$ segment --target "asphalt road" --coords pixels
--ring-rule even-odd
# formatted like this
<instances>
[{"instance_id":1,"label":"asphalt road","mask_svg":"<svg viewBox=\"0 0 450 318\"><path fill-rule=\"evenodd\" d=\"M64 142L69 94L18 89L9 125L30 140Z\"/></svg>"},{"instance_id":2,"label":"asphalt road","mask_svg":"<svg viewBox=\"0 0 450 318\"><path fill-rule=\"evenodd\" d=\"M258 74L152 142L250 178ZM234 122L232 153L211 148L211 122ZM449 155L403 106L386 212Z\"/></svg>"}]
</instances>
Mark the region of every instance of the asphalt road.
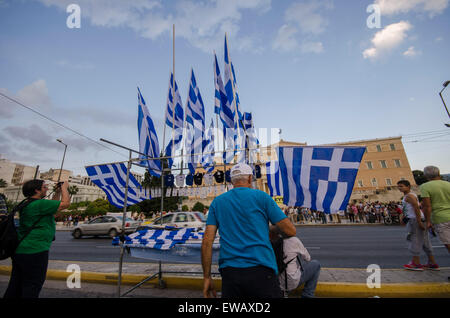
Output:
<instances>
[{"instance_id":1,"label":"asphalt road","mask_svg":"<svg viewBox=\"0 0 450 318\"><path fill-rule=\"evenodd\" d=\"M366 268L371 264L377 264L382 268L399 268L410 261L410 256L406 246L406 239L405 226L383 226L325 226L297 227L297 234L311 254L312 258L319 260L323 267L334 268ZM55 260L76 261L109 262L119 261L120 249L111 245L111 238L98 238L88 237L80 239L73 239L69 231L57 231L55 240L50 251L50 259ZM450 255L438 239L433 237L432 243L436 260L441 267L450 267ZM124 261L142 263L151 261L143 259L133 258L125 254ZM424 254L421 259L422 264L427 261Z\"/></svg>"}]
</instances>

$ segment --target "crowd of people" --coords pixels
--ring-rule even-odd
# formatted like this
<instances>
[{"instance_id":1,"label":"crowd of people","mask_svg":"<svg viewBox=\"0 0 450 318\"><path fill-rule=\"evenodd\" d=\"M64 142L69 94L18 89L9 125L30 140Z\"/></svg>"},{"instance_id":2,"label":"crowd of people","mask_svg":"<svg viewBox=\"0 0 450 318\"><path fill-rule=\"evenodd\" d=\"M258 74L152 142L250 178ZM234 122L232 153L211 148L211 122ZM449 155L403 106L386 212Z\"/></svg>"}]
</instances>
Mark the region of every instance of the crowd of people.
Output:
<instances>
[{"instance_id":1,"label":"crowd of people","mask_svg":"<svg viewBox=\"0 0 450 318\"><path fill-rule=\"evenodd\" d=\"M292 223L297 224L313 224L320 223L324 224L331 223L342 223L346 222L355 223L382 223L385 217L394 215L398 216L402 214L402 203L393 201L386 203L376 201L374 202L365 202L349 203L345 211L340 211L335 214L327 214L323 212L313 210L303 207L289 207L282 209L286 216L288 216Z\"/></svg>"}]
</instances>

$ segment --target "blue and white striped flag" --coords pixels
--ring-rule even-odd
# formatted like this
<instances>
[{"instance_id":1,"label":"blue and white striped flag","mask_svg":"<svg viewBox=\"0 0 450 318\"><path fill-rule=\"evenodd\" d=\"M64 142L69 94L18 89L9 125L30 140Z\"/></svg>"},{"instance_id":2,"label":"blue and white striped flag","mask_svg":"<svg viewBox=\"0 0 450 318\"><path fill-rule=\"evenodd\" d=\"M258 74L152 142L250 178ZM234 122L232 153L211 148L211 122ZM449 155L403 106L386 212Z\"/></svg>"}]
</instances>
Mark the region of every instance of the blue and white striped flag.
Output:
<instances>
[{"instance_id":1,"label":"blue and white striped flag","mask_svg":"<svg viewBox=\"0 0 450 318\"><path fill-rule=\"evenodd\" d=\"M246 138L246 147L249 151L249 159L248 163L255 163L257 159L256 157L257 153L257 149L256 149L259 144L259 141L257 137L255 129L253 124L252 115L251 113L244 112L243 117L243 121L245 129L245 132L248 137L248 141Z\"/></svg>"},{"instance_id":2,"label":"blue and white striped flag","mask_svg":"<svg viewBox=\"0 0 450 318\"><path fill-rule=\"evenodd\" d=\"M172 129L172 133L170 141L165 150L165 156L171 157L174 152L181 146L181 142L182 138L184 115L181 98L176 81L173 80L173 72L170 79L167 102L166 116L165 123ZM168 158L169 168L171 168L173 164L173 158ZM172 95L174 82L175 82L175 103Z\"/></svg>"},{"instance_id":3,"label":"blue and white striped flag","mask_svg":"<svg viewBox=\"0 0 450 318\"><path fill-rule=\"evenodd\" d=\"M225 139L225 149L231 149L231 151L227 151L223 153L223 158L226 163L231 163L233 160L235 152L234 151L234 119L233 112L228 101L227 95L225 91L219 67L217 60L217 56L215 54L214 67L215 89L215 113L218 114L221 121L223 125L223 135Z\"/></svg>"},{"instance_id":4,"label":"blue and white striped flag","mask_svg":"<svg viewBox=\"0 0 450 318\"><path fill-rule=\"evenodd\" d=\"M212 119L211 122L209 129L206 132L205 141L205 145L203 158L202 165L207 172L212 172L214 169L214 160L213 162L214 156L214 124Z\"/></svg>"},{"instance_id":5,"label":"blue and white striped flag","mask_svg":"<svg viewBox=\"0 0 450 318\"><path fill-rule=\"evenodd\" d=\"M168 250L179 244L197 243L203 239L204 233L202 232L198 232L193 228L174 229L167 227L164 229L147 229L138 231L127 236L125 236L125 246L130 247L150 248L160 250ZM119 236L113 239L112 245L117 246L120 244Z\"/></svg>"},{"instance_id":6,"label":"blue and white striped flag","mask_svg":"<svg viewBox=\"0 0 450 318\"><path fill-rule=\"evenodd\" d=\"M139 89L138 87L138 122L137 120L139 139L139 152L145 154L151 158L158 158L160 154L159 149L159 144L158 139L153 121L150 116L149 112ZM160 160L144 160L139 163L148 166L149 172L151 174L158 177L161 176L161 164ZM143 159L147 159L146 156L141 155L140 158Z\"/></svg>"},{"instance_id":7,"label":"blue and white striped flag","mask_svg":"<svg viewBox=\"0 0 450 318\"><path fill-rule=\"evenodd\" d=\"M185 146L187 155L190 154L188 162L188 167L191 173L194 174L198 163L201 163L202 159L202 155L205 143L204 141L205 121L205 113L204 106L199 89L197 85L193 70L191 70L191 77L189 87L188 97L186 107L186 118L185 122L186 126L186 139Z\"/></svg>"},{"instance_id":8,"label":"blue and white striped flag","mask_svg":"<svg viewBox=\"0 0 450 318\"><path fill-rule=\"evenodd\" d=\"M118 163L116 164L105 164L85 167L88 175L91 181L105 192L110 203L119 208L124 208L127 168L124 163ZM127 206L133 205L147 199L151 199L150 193L142 187L131 173L129 175L129 182L127 200Z\"/></svg>"},{"instance_id":9,"label":"blue and white striped flag","mask_svg":"<svg viewBox=\"0 0 450 318\"><path fill-rule=\"evenodd\" d=\"M244 131L242 114L240 110L240 105L239 96L237 90L237 85L235 73L233 64L230 58L227 40L227 38L225 35L224 66L224 85L228 100L229 104L232 108L235 132L234 140L235 138L235 149L245 149L245 138ZM245 159L245 151L237 151L238 157L238 162L243 162Z\"/></svg>"},{"instance_id":10,"label":"blue and white striped flag","mask_svg":"<svg viewBox=\"0 0 450 318\"><path fill-rule=\"evenodd\" d=\"M280 147L278 153L278 161L273 161L266 164L269 189L272 196L283 196L284 205L306 207L315 210L333 214L346 208L352 192L355 180L365 148L361 147Z\"/></svg>"}]
</instances>

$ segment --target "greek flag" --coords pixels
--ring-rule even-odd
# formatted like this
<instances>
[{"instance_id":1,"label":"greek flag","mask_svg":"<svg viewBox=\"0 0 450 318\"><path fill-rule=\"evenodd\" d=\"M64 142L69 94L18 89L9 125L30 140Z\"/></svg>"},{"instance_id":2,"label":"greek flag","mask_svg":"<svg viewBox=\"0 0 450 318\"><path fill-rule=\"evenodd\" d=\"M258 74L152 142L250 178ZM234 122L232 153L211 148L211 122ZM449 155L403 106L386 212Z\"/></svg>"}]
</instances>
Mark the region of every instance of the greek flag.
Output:
<instances>
[{"instance_id":1,"label":"greek flag","mask_svg":"<svg viewBox=\"0 0 450 318\"><path fill-rule=\"evenodd\" d=\"M228 101L227 95L225 91L216 55L215 55L214 67L215 89L215 113L218 114L221 121L223 125L223 135L225 139L226 149L230 149L232 150L223 153L224 162L231 163L234 157L234 119L233 112Z\"/></svg>"},{"instance_id":2,"label":"greek flag","mask_svg":"<svg viewBox=\"0 0 450 318\"><path fill-rule=\"evenodd\" d=\"M174 229L170 227L166 227L165 229L152 229L140 230L125 237L125 246L132 247L151 248L161 250L168 250L174 247L175 245L180 244L199 243L203 239L204 233L202 232L196 232L196 229L192 228ZM112 245L117 247L120 243L119 236L113 239Z\"/></svg>"},{"instance_id":3,"label":"greek flag","mask_svg":"<svg viewBox=\"0 0 450 318\"><path fill-rule=\"evenodd\" d=\"M139 145L139 152L145 154L151 158L158 158L160 153L159 152L159 144L158 139L154 125L144 100L138 87L138 118L137 125L138 123ZM151 174L158 177L161 175L161 164L160 160L144 160L139 163L148 166L149 172ZM140 158L143 159L147 159L146 156L141 155Z\"/></svg>"},{"instance_id":4,"label":"greek flag","mask_svg":"<svg viewBox=\"0 0 450 318\"><path fill-rule=\"evenodd\" d=\"M245 128L245 132L248 137L248 141L246 138L246 149L249 149L249 163L255 163L256 161L257 147L259 144L259 140L257 139L256 132L254 127L252 118L252 114L247 112L244 112L243 117L243 123Z\"/></svg>"},{"instance_id":5,"label":"greek flag","mask_svg":"<svg viewBox=\"0 0 450 318\"><path fill-rule=\"evenodd\" d=\"M225 35L225 48L224 52L225 60L224 58L225 66L224 75L225 89L227 96L229 104L232 108L235 132L234 140L235 138L235 148L244 149L245 147L245 139L242 114L240 110L240 106L239 95L237 91L237 85L235 73L233 64L230 59L228 46L227 42L227 38ZM245 151L238 151L238 162L243 162L245 159Z\"/></svg>"},{"instance_id":6,"label":"greek flag","mask_svg":"<svg viewBox=\"0 0 450 318\"><path fill-rule=\"evenodd\" d=\"M352 192L355 180L365 148L361 147L279 147L278 152L278 160L266 163L268 184L271 196L283 196L284 205L306 207L315 210L333 214L346 208Z\"/></svg>"},{"instance_id":7,"label":"greek flag","mask_svg":"<svg viewBox=\"0 0 450 318\"><path fill-rule=\"evenodd\" d=\"M195 173L197 163L201 163L204 146L205 117L204 106L199 89L197 85L193 70L191 70L191 77L189 87L188 97L186 107L186 118L185 122L186 126L186 143L185 141L186 154L190 154L188 162L188 167L191 173Z\"/></svg>"},{"instance_id":8,"label":"greek flag","mask_svg":"<svg viewBox=\"0 0 450 318\"><path fill-rule=\"evenodd\" d=\"M212 172L214 169L214 164L213 160L214 156L214 124L212 119L211 122L209 129L206 132L205 141L205 145L203 158L202 165L207 172Z\"/></svg>"},{"instance_id":9,"label":"greek flag","mask_svg":"<svg viewBox=\"0 0 450 318\"><path fill-rule=\"evenodd\" d=\"M181 145L184 115L181 99L177 84L173 77L173 72L170 79L167 102L166 117L165 121L166 125L172 128L172 133L170 141L166 148L165 152L166 156L170 157L179 147ZM169 164L169 168L171 168L173 164L173 158L168 159ZM175 104L172 94L174 81L175 83L175 88L174 92L175 98Z\"/></svg>"},{"instance_id":10,"label":"greek flag","mask_svg":"<svg viewBox=\"0 0 450 318\"><path fill-rule=\"evenodd\" d=\"M109 202L113 205L119 208L124 208L127 168L124 163L118 163L116 164L105 164L85 167L88 175L93 183L103 190L106 194ZM147 199L151 199L150 193L140 185L134 176L130 172L129 177L129 182L127 200L127 206L133 205Z\"/></svg>"}]
</instances>

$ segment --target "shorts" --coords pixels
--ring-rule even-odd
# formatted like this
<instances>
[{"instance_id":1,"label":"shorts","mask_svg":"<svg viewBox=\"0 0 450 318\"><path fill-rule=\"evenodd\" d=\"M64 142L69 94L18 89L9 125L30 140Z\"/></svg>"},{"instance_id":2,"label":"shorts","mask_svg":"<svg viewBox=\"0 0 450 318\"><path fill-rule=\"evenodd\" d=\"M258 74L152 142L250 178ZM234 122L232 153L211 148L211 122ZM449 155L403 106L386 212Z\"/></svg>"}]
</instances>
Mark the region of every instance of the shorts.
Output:
<instances>
[{"instance_id":1,"label":"shorts","mask_svg":"<svg viewBox=\"0 0 450 318\"><path fill-rule=\"evenodd\" d=\"M416 219L411 217L406 225L407 234L408 248L413 256L420 256L422 249L428 256L433 254L431 242L427 230L423 230L419 227Z\"/></svg>"},{"instance_id":2,"label":"shorts","mask_svg":"<svg viewBox=\"0 0 450 318\"><path fill-rule=\"evenodd\" d=\"M441 242L445 245L449 245L450 243L450 222L444 222L446 223L434 224L434 225L435 232L437 233Z\"/></svg>"}]
</instances>

